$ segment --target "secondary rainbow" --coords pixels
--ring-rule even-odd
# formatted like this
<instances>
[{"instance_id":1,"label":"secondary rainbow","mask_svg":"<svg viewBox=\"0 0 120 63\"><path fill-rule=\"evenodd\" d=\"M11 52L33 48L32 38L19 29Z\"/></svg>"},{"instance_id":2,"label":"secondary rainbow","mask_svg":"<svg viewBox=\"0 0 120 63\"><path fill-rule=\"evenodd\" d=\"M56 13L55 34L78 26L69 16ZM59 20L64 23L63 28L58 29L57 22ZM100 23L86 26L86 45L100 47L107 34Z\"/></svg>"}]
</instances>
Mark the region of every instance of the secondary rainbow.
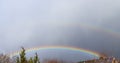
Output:
<instances>
[{"instance_id":1,"label":"secondary rainbow","mask_svg":"<svg viewBox=\"0 0 120 63\"><path fill-rule=\"evenodd\" d=\"M68 24L70 23L65 24L65 22L63 26L69 26L67 27L71 26L75 26L88 29L101 32L111 34L109 35L113 36L117 38L120 38L120 31L114 30L109 28L108 30L108 28L95 25L84 23L76 23Z\"/></svg>"},{"instance_id":2,"label":"secondary rainbow","mask_svg":"<svg viewBox=\"0 0 120 63\"><path fill-rule=\"evenodd\" d=\"M36 51L48 49L63 49L76 51L83 52L87 54L89 54L95 56L97 58L101 57L102 55L96 52L88 50L81 48L74 47L68 46L42 46L40 47L35 47L26 49L26 53L34 51ZM11 57L18 55L19 55L20 51L16 51L18 52L14 52L9 55Z\"/></svg>"}]
</instances>

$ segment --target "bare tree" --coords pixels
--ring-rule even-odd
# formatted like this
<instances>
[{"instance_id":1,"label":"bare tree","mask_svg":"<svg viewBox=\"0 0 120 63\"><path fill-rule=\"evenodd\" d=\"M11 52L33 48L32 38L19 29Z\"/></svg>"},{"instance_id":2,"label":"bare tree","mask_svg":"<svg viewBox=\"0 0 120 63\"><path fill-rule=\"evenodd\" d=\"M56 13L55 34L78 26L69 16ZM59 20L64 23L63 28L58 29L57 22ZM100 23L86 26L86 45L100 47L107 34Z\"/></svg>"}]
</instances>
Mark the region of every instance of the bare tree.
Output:
<instances>
[{"instance_id":1,"label":"bare tree","mask_svg":"<svg viewBox=\"0 0 120 63\"><path fill-rule=\"evenodd\" d=\"M11 60L13 59L10 59L10 57L6 55L2 54L0 54L0 63L15 63Z\"/></svg>"}]
</instances>

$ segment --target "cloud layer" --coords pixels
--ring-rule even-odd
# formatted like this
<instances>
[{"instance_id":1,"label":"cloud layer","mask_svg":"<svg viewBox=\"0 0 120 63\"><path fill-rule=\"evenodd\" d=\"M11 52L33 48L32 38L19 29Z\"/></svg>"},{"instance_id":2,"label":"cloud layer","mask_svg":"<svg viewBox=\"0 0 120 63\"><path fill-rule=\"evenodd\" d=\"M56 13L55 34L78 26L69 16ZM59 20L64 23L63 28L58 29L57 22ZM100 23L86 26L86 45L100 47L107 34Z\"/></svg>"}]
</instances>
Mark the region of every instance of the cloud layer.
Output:
<instances>
[{"instance_id":1,"label":"cloud layer","mask_svg":"<svg viewBox=\"0 0 120 63\"><path fill-rule=\"evenodd\" d=\"M0 44L1 42L0 47L1 49L7 51L16 50L20 47L22 46L29 47L39 46L48 45L64 45L75 46L84 48L101 52L102 53L116 56L120 57L119 54L120 51L117 50L119 50L120 38L120 29L119 31L120 25L120 17L119 19L120 13L119 15L120 8L119 10L120 6L119 4L120 2L119 0L114 1L112 0L105 0L107 1L102 0L98 1L94 0L87 1L89 0L58 0L38 0L22 0L18 1L14 0L7 1L9 0L1 0L0 3L0 31ZM114 33L110 33L109 30L110 30ZM114 35L114 34L118 34L118 36Z\"/></svg>"}]
</instances>

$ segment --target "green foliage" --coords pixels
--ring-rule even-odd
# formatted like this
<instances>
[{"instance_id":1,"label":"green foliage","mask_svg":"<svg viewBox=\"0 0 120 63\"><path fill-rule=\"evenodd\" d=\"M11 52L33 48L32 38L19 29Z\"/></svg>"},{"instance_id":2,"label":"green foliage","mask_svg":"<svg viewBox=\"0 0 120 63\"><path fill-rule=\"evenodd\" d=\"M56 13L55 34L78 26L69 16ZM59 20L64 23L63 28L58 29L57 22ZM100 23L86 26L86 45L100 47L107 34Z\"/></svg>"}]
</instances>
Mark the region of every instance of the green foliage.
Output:
<instances>
[{"instance_id":1,"label":"green foliage","mask_svg":"<svg viewBox=\"0 0 120 63\"><path fill-rule=\"evenodd\" d=\"M40 63L37 53L36 52L34 59L34 63Z\"/></svg>"},{"instance_id":2,"label":"green foliage","mask_svg":"<svg viewBox=\"0 0 120 63\"><path fill-rule=\"evenodd\" d=\"M35 56L32 58L32 57L29 59L26 58L26 55L25 50L22 46L22 51L20 52L20 56L18 58L17 56L16 63L40 63L39 58L36 52Z\"/></svg>"},{"instance_id":3,"label":"green foliage","mask_svg":"<svg viewBox=\"0 0 120 63\"><path fill-rule=\"evenodd\" d=\"M34 63L32 57L29 59L29 63Z\"/></svg>"},{"instance_id":4,"label":"green foliage","mask_svg":"<svg viewBox=\"0 0 120 63\"><path fill-rule=\"evenodd\" d=\"M19 57L17 57L16 62L16 63L20 63Z\"/></svg>"},{"instance_id":5,"label":"green foliage","mask_svg":"<svg viewBox=\"0 0 120 63\"><path fill-rule=\"evenodd\" d=\"M25 50L22 46L22 50L20 54L20 62L22 63L26 63L27 62L26 58L25 54L26 56L25 51Z\"/></svg>"}]
</instances>

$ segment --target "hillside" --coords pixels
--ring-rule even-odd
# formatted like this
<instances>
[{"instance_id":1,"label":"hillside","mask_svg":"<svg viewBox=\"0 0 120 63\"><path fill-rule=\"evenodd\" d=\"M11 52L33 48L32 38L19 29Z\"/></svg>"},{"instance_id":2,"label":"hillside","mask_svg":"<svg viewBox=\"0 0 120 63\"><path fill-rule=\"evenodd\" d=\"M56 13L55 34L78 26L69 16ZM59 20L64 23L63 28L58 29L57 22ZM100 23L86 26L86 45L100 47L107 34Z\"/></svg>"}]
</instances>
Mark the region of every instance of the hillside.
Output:
<instances>
[{"instance_id":1,"label":"hillside","mask_svg":"<svg viewBox=\"0 0 120 63\"><path fill-rule=\"evenodd\" d=\"M113 57L108 57L104 58L102 57L99 59L90 60L86 61L81 61L77 63L120 63L120 60L117 59Z\"/></svg>"}]
</instances>

